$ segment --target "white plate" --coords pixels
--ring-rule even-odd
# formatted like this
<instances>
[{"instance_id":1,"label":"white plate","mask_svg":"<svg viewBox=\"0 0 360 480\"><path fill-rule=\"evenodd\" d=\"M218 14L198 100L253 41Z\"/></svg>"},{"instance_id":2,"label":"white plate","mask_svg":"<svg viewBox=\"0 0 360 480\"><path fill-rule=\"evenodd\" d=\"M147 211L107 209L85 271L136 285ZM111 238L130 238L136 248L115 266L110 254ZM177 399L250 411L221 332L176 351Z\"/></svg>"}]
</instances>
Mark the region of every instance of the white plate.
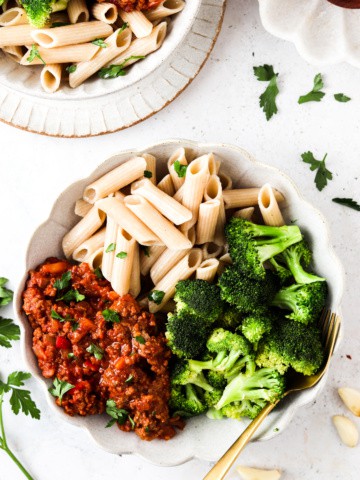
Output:
<instances>
[{"instance_id":1,"label":"white plate","mask_svg":"<svg viewBox=\"0 0 360 480\"><path fill-rule=\"evenodd\" d=\"M9 60L0 51L0 120L26 130L47 135L70 137L79 137L103 134L126 128L141 121L159 111L180 94L197 74L208 57L214 45L221 27L226 0L188 0L183 11L176 15L170 25L170 29L161 48L140 62L133 65L126 76L110 80L105 80L94 77L75 89L65 86L53 94L48 94L42 91L39 80L40 68L20 66Z\"/></svg>"},{"instance_id":2,"label":"white plate","mask_svg":"<svg viewBox=\"0 0 360 480\"><path fill-rule=\"evenodd\" d=\"M221 144L199 144L185 140L170 140L165 142L149 146L143 149L121 152L111 157L102 164L87 178L75 182L61 194L55 204L48 220L37 229L29 243L24 268L25 273L15 296L15 307L22 332L21 338L23 355L28 368L40 384L53 412L68 422L87 430L96 443L107 451L118 454L134 453L158 465L166 466L177 465L196 457L211 461L217 460L239 435L248 422L228 419L219 421L208 419L205 415L188 420L185 429L168 442L156 440L149 442L142 441L134 434L125 433L115 428L105 430L106 420L105 416L81 417L72 418L67 415L55 404L54 399L48 392L49 382L42 377L32 350L32 330L21 308L22 304L21 294L27 279L27 272L51 256L63 257L61 245L62 236L79 220L73 212L75 201L81 197L85 186L97 178L134 155L145 152L151 153L158 158L159 176L165 172L167 158L180 145L185 147L191 156L199 155L211 151L223 159L222 169L232 176L235 186L259 186L268 181L284 194L286 199L282 211L287 221L296 219L303 232L307 233L314 252L316 273L328 279L330 294L328 304L332 311L340 313L340 303L343 287L343 273L342 268L331 246L326 221L318 211L303 199L295 184L281 171L258 162L248 153L238 147ZM299 407L313 401L325 383L325 377L315 388L287 397L270 415L259 431L255 440L271 439L285 428Z\"/></svg>"},{"instance_id":3,"label":"white plate","mask_svg":"<svg viewBox=\"0 0 360 480\"><path fill-rule=\"evenodd\" d=\"M301 56L310 63L319 66L333 64L341 62L347 62L360 69L360 9L346 9L334 5L325 0L259 0L260 8L260 14L263 25L267 31L276 36L293 42Z\"/></svg>"}]
</instances>

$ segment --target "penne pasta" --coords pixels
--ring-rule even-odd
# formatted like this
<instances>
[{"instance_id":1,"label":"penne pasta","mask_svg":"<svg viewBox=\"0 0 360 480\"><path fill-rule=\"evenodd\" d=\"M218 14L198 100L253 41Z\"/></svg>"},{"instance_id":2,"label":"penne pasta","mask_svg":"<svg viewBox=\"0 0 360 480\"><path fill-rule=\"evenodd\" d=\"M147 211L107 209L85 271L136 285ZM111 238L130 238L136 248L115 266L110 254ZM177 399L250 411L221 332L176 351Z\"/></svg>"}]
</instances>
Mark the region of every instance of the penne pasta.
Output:
<instances>
[{"instance_id":1,"label":"penne pasta","mask_svg":"<svg viewBox=\"0 0 360 480\"><path fill-rule=\"evenodd\" d=\"M119 15L123 21L123 22L128 24L131 30L137 38L148 37L151 33L153 29L153 24L148 20L144 14L140 11L135 10L130 12L126 12L119 8Z\"/></svg>"},{"instance_id":2,"label":"penne pasta","mask_svg":"<svg viewBox=\"0 0 360 480\"><path fill-rule=\"evenodd\" d=\"M191 247L191 242L168 220L164 217L144 198L139 195L130 195L124 198L124 203L128 209L134 213L139 219L148 225L151 230L155 233L168 248L182 250Z\"/></svg>"},{"instance_id":3,"label":"penne pasta","mask_svg":"<svg viewBox=\"0 0 360 480\"><path fill-rule=\"evenodd\" d=\"M87 202L82 199L78 199L75 204L75 207L74 212L77 216L84 217L92 207L93 205Z\"/></svg>"},{"instance_id":4,"label":"penne pasta","mask_svg":"<svg viewBox=\"0 0 360 480\"><path fill-rule=\"evenodd\" d=\"M116 246L111 277L111 286L115 292L122 296L128 293L130 289L131 275L134 260L136 245L136 240L122 228L118 226L116 237Z\"/></svg>"},{"instance_id":5,"label":"penne pasta","mask_svg":"<svg viewBox=\"0 0 360 480\"><path fill-rule=\"evenodd\" d=\"M109 3L105 2L103 3L99 3L95 2L91 8L91 12L93 17L105 23L111 24L115 23L118 17L118 11L116 5Z\"/></svg>"},{"instance_id":6,"label":"penne pasta","mask_svg":"<svg viewBox=\"0 0 360 480\"><path fill-rule=\"evenodd\" d=\"M179 177L179 173L175 171L174 165L176 161L180 163L178 164L187 166L188 164L186 157L185 148L181 147L175 151L170 157L167 163L168 170L172 180L175 190L178 191L180 187L184 184L185 180L185 175Z\"/></svg>"},{"instance_id":7,"label":"penne pasta","mask_svg":"<svg viewBox=\"0 0 360 480\"><path fill-rule=\"evenodd\" d=\"M205 202L200 204L198 221L196 227L196 243L200 245L209 242L213 242L214 238L219 215L220 205L220 200L209 200Z\"/></svg>"},{"instance_id":8,"label":"penne pasta","mask_svg":"<svg viewBox=\"0 0 360 480\"><path fill-rule=\"evenodd\" d=\"M18 25L7 27L0 27L0 48L3 47L31 45L34 43L31 33L34 31L33 27L28 24Z\"/></svg>"},{"instance_id":9,"label":"penne pasta","mask_svg":"<svg viewBox=\"0 0 360 480\"><path fill-rule=\"evenodd\" d=\"M149 179L145 178L132 184L130 193L142 196L144 198L160 212L166 218L176 225L180 225L192 219L192 212L186 208L181 204L155 186Z\"/></svg>"},{"instance_id":10,"label":"penne pasta","mask_svg":"<svg viewBox=\"0 0 360 480\"><path fill-rule=\"evenodd\" d=\"M242 189L227 190L223 191L223 196L225 207L225 209L236 208L240 208L254 206L258 205L258 195L260 191L260 188L246 188ZM274 190L275 197L278 202L284 201L284 198L282 194L276 190Z\"/></svg>"},{"instance_id":11,"label":"penne pasta","mask_svg":"<svg viewBox=\"0 0 360 480\"><path fill-rule=\"evenodd\" d=\"M184 186L182 185L175 193L173 197L176 201L181 202L182 202L184 190Z\"/></svg>"},{"instance_id":12,"label":"penne pasta","mask_svg":"<svg viewBox=\"0 0 360 480\"><path fill-rule=\"evenodd\" d=\"M204 244L202 247L202 251L203 259L214 258L220 256L223 251L223 246L218 245L212 242L211 242Z\"/></svg>"},{"instance_id":13,"label":"penne pasta","mask_svg":"<svg viewBox=\"0 0 360 480\"><path fill-rule=\"evenodd\" d=\"M142 177L144 172L146 169L146 160L142 157L135 157L123 163L98 179L86 187L83 194L83 199L91 204L128 185L134 181Z\"/></svg>"},{"instance_id":14,"label":"penne pasta","mask_svg":"<svg viewBox=\"0 0 360 480\"><path fill-rule=\"evenodd\" d=\"M232 189L233 184L232 180L230 176L222 172L218 172L218 177L219 177L222 188L222 190L228 190Z\"/></svg>"},{"instance_id":15,"label":"penne pasta","mask_svg":"<svg viewBox=\"0 0 360 480\"><path fill-rule=\"evenodd\" d=\"M200 280L204 280L212 283L217 273L218 268L220 263L218 259L214 258L210 258L212 259L208 259L204 260L196 270L196 279Z\"/></svg>"},{"instance_id":16,"label":"penne pasta","mask_svg":"<svg viewBox=\"0 0 360 480\"><path fill-rule=\"evenodd\" d=\"M234 211L233 217L246 219L247 220L251 220L253 214L255 209L253 208L255 207L247 207L249 208L244 208L236 211L235 213Z\"/></svg>"},{"instance_id":17,"label":"penne pasta","mask_svg":"<svg viewBox=\"0 0 360 480\"><path fill-rule=\"evenodd\" d=\"M102 248L98 248L98 249L92 252L89 256L84 258L82 262L88 263L91 269L94 270L98 268L101 268L103 256L103 250Z\"/></svg>"},{"instance_id":18,"label":"penne pasta","mask_svg":"<svg viewBox=\"0 0 360 480\"><path fill-rule=\"evenodd\" d=\"M131 272L130 281L130 286L129 293L135 298L138 296L141 290L141 286L140 265L140 258L139 245L136 243L135 245L133 261Z\"/></svg>"},{"instance_id":19,"label":"penne pasta","mask_svg":"<svg viewBox=\"0 0 360 480\"><path fill-rule=\"evenodd\" d=\"M41 59L37 56L29 64L29 58L31 54L31 48L27 51L21 60L21 65L32 65L43 64L42 59L46 64L51 63L75 63L83 61L90 61L95 55L99 51L100 47L90 43L84 43L84 44L64 46L50 49L41 47L38 47L38 52Z\"/></svg>"},{"instance_id":20,"label":"penne pasta","mask_svg":"<svg viewBox=\"0 0 360 480\"><path fill-rule=\"evenodd\" d=\"M111 282L114 259L115 253L117 233L118 233L118 226L114 219L109 216L108 215L104 239L103 246L102 271L103 275L107 280Z\"/></svg>"},{"instance_id":21,"label":"penne pasta","mask_svg":"<svg viewBox=\"0 0 360 480\"><path fill-rule=\"evenodd\" d=\"M161 303L157 304L153 301L149 301L149 312L155 313L161 309L173 296L175 292L175 287L178 281L188 279L194 273L201 263L202 259L202 251L196 248L191 250L184 256L180 262L176 265L162 278L158 284L156 284L153 290L164 292L164 295Z\"/></svg>"},{"instance_id":22,"label":"penne pasta","mask_svg":"<svg viewBox=\"0 0 360 480\"><path fill-rule=\"evenodd\" d=\"M67 12L71 23L74 24L79 23L88 22L90 17L88 9L85 0L69 0L69 1L67 5Z\"/></svg>"},{"instance_id":23,"label":"penne pasta","mask_svg":"<svg viewBox=\"0 0 360 480\"><path fill-rule=\"evenodd\" d=\"M151 172L150 182L156 185L156 159L153 155L145 153L141 156L146 160L146 172L147 170L149 176Z\"/></svg>"},{"instance_id":24,"label":"penne pasta","mask_svg":"<svg viewBox=\"0 0 360 480\"><path fill-rule=\"evenodd\" d=\"M40 82L42 87L45 92L49 93L53 93L59 89L61 81L62 72L62 68L61 64L48 64L43 67L40 77Z\"/></svg>"},{"instance_id":25,"label":"penne pasta","mask_svg":"<svg viewBox=\"0 0 360 480\"><path fill-rule=\"evenodd\" d=\"M7 27L24 24L28 24L28 19L25 10L22 8L16 7L5 11L5 12L0 15L0 27Z\"/></svg>"},{"instance_id":26,"label":"penne pasta","mask_svg":"<svg viewBox=\"0 0 360 480\"><path fill-rule=\"evenodd\" d=\"M141 249L140 256L140 271L143 276L149 275L150 270L153 265L164 251L166 250L166 246L152 246Z\"/></svg>"},{"instance_id":27,"label":"penne pasta","mask_svg":"<svg viewBox=\"0 0 360 480\"><path fill-rule=\"evenodd\" d=\"M105 240L105 230L107 229L103 228L86 240L73 251L72 258L76 261L81 262L85 261L84 259L90 256L97 250L103 247Z\"/></svg>"},{"instance_id":28,"label":"penne pasta","mask_svg":"<svg viewBox=\"0 0 360 480\"><path fill-rule=\"evenodd\" d=\"M174 250L166 249L160 256L150 269L150 276L152 281L154 285L158 284L161 279L192 249L190 247L189 249L179 250Z\"/></svg>"},{"instance_id":29,"label":"penne pasta","mask_svg":"<svg viewBox=\"0 0 360 480\"><path fill-rule=\"evenodd\" d=\"M285 223L277 202L274 192L270 184L266 184L261 187L258 196L258 202L261 214L263 218L265 225L274 226L281 226L285 225Z\"/></svg>"},{"instance_id":30,"label":"penne pasta","mask_svg":"<svg viewBox=\"0 0 360 480\"><path fill-rule=\"evenodd\" d=\"M21 6L20 3L20 1L16 0L4 0L1 7L3 12L7 11L7 10Z\"/></svg>"},{"instance_id":31,"label":"penne pasta","mask_svg":"<svg viewBox=\"0 0 360 480\"><path fill-rule=\"evenodd\" d=\"M214 234L213 241L219 245L223 245L225 242L224 227L225 229L226 217L224 204L223 197L223 193L220 178L216 175L211 175L205 189L204 196L206 201L214 200L218 200L220 203L216 226Z\"/></svg>"},{"instance_id":32,"label":"penne pasta","mask_svg":"<svg viewBox=\"0 0 360 480\"><path fill-rule=\"evenodd\" d=\"M154 22L158 20L178 13L185 8L185 2L182 0L163 0L159 5L159 6L144 13L149 21Z\"/></svg>"},{"instance_id":33,"label":"penne pasta","mask_svg":"<svg viewBox=\"0 0 360 480\"><path fill-rule=\"evenodd\" d=\"M157 245L161 245L163 244L159 238L133 213L125 206L124 202L115 198L107 198L98 201L96 204L96 208L105 213L117 223L141 244L146 246Z\"/></svg>"},{"instance_id":34,"label":"penne pasta","mask_svg":"<svg viewBox=\"0 0 360 480\"><path fill-rule=\"evenodd\" d=\"M2 48L3 52L10 58L14 61L21 64L21 60L24 54L24 47L20 46L7 46Z\"/></svg>"},{"instance_id":35,"label":"penne pasta","mask_svg":"<svg viewBox=\"0 0 360 480\"><path fill-rule=\"evenodd\" d=\"M65 255L68 259L77 247L79 247L83 242L89 238L100 228L104 221L106 216L103 212L97 209L99 208L93 207L84 217L81 221L76 224L64 237L62 243L62 247Z\"/></svg>"},{"instance_id":36,"label":"penne pasta","mask_svg":"<svg viewBox=\"0 0 360 480\"><path fill-rule=\"evenodd\" d=\"M220 257L219 260L224 263L229 265L232 264L232 260L229 253L226 253Z\"/></svg>"},{"instance_id":37,"label":"penne pasta","mask_svg":"<svg viewBox=\"0 0 360 480\"><path fill-rule=\"evenodd\" d=\"M168 195L172 197L174 196L175 192L174 186L171 178L170 174L167 174L157 185L158 188Z\"/></svg>"}]
</instances>

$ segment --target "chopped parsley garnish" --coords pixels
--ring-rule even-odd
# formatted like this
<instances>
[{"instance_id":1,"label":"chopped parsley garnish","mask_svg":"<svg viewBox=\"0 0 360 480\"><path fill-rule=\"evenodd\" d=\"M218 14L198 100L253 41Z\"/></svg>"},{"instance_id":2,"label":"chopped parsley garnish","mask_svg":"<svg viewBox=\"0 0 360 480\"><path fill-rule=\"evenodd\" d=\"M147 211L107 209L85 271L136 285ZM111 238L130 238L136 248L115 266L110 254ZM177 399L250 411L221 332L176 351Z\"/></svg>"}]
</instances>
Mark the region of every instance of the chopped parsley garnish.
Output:
<instances>
[{"instance_id":1,"label":"chopped parsley garnish","mask_svg":"<svg viewBox=\"0 0 360 480\"><path fill-rule=\"evenodd\" d=\"M140 244L140 248L143 252L145 256L150 257L150 251L149 246L141 245Z\"/></svg>"},{"instance_id":2,"label":"chopped parsley garnish","mask_svg":"<svg viewBox=\"0 0 360 480\"><path fill-rule=\"evenodd\" d=\"M146 58L143 56L131 56L127 58L120 64L118 65L111 65L108 67L104 67L99 70L98 75L101 78L105 79L116 78L120 76L125 76L127 72L126 72L125 68L128 62L133 61L131 60L136 60Z\"/></svg>"},{"instance_id":3,"label":"chopped parsley garnish","mask_svg":"<svg viewBox=\"0 0 360 480\"><path fill-rule=\"evenodd\" d=\"M278 112L278 109L276 103L276 98L279 93L277 82L278 73L274 72L273 66L265 64L263 66L253 67L254 73L259 81L265 81L269 82L268 86L263 93L259 96L260 102L260 106L263 110L265 114L268 121L272 118L272 116Z\"/></svg>"},{"instance_id":4,"label":"chopped parsley garnish","mask_svg":"<svg viewBox=\"0 0 360 480\"><path fill-rule=\"evenodd\" d=\"M66 66L66 71L69 73L74 73L76 71L77 67L77 65L71 65L67 67Z\"/></svg>"},{"instance_id":5,"label":"chopped parsley garnish","mask_svg":"<svg viewBox=\"0 0 360 480\"><path fill-rule=\"evenodd\" d=\"M107 48L108 46L108 44L102 39L96 39L91 42L91 43L102 48Z\"/></svg>"},{"instance_id":6,"label":"chopped parsley garnish","mask_svg":"<svg viewBox=\"0 0 360 480\"><path fill-rule=\"evenodd\" d=\"M11 340L19 340L20 336L20 330L19 326L14 324L12 319L7 319L0 316L0 346L7 348L11 348Z\"/></svg>"},{"instance_id":7,"label":"chopped parsley garnish","mask_svg":"<svg viewBox=\"0 0 360 480\"><path fill-rule=\"evenodd\" d=\"M127 27L128 29L128 23L125 22L120 29L118 33L119 36Z\"/></svg>"},{"instance_id":8,"label":"chopped parsley garnish","mask_svg":"<svg viewBox=\"0 0 360 480\"><path fill-rule=\"evenodd\" d=\"M71 289L62 296L58 298L57 297L57 301L61 301L61 300L67 303L68 303L71 301L79 302L84 300L85 299L85 295L79 293L78 290L72 289Z\"/></svg>"},{"instance_id":9,"label":"chopped parsley garnish","mask_svg":"<svg viewBox=\"0 0 360 480\"><path fill-rule=\"evenodd\" d=\"M49 388L49 392L55 397L59 398L60 402L60 406L61 405L63 397L67 392L73 388L75 386L65 381L61 381L56 377L53 382L53 387Z\"/></svg>"},{"instance_id":10,"label":"chopped parsley garnish","mask_svg":"<svg viewBox=\"0 0 360 480\"><path fill-rule=\"evenodd\" d=\"M120 409L116 407L116 403L115 401L110 399L111 400L107 400L106 405L106 413L112 418L105 427L108 428L117 423L120 425L123 425L129 417L129 416L128 412L124 409Z\"/></svg>"},{"instance_id":11,"label":"chopped parsley garnish","mask_svg":"<svg viewBox=\"0 0 360 480\"><path fill-rule=\"evenodd\" d=\"M320 102L325 95L326 94L320 90L324 87L322 76L319 72L314 78L314 81L313 88L310 92L305 95L299 97L298 103L301 104L314 101L316 102Z\"/></svg>"},{"instance_id":12,"label":"chopped parsley garnish","mask_svg":"<svg viewBox=\"0 0 360 480\"><path fill-rule=\"evenodd\" d=\"M45 65L46 65L45 61L42 58L38 50L38 48L35 43L32 46L28 57L27 60L29 63L33 62L35 58L37 58Z\"/></svg>"},{"instance_id":13,"label":"chopped parsley garnish","mask_svg":"<svg viewBox=\"0 0 360 480\"><path fill-rule=\"evenodd\" d=\"M76 358L75 354L71 352L69 353L68 353L67 357L71 359L72 359Z\"/></svg>"},{"instance_id":14,"label":"chopped parsley garnish","mask_svg":"<svg viewBox=\"0 0 360 480\"><path fill-rule=\"evenodd\" d=\"M20 387L24 386L24 381L30 378L32 374L20 371L15 371L9 375L6 383L0 380L0 407L1 409L2 398L5 393L11 392L10 403L13 412L17 415L21 411L26 415L30 414L31 418L40 419L40 412L31 398L29 390L18 389L14 387Z\"/></svg>"},{"instance_id":15,"label":"chopped parsley garnish","mask_svg":"<svg viewBox=\"0 0 360 480\"><path fill-rule=\"evenodd\" d=\"M79 327L80 326L78 322L74 322L72 325L72 331L76 331Z\"/></svg>"},{"instance_id":16,"label":"chopped parsley garnish","mask_svg":"<svg viewBox=\"0 0 360 480\"><path fill-rule=\"evenodd\" d=\"M127 252L122 251L116 254L117 259L118 258L121 259L125 259L127 256Z\"/></svg>"},{"instance_id":17,"label":"chopped parsley garnish","mask_svg":"<svg viewBox=\"0 0 360 480\"><path fill-rule=\"evenodd\" d=\"M0 307L3 306L7 305L12 301L13 297L13 291L5 287L5 286L8 281L8 279L3 277L0 277Z\"/></svg>"},{"instance_id":18,"label":"chopped parsley garnish","mask_svg":"<svg viewBox=\"0 0 360 480\"><path fill-rule=\"evenodd\" d=\"M120 318L119 314L115 310L107 309L102 311L102 314L105 320L109 322L115 323L119 323L120 322Z\"/></svg>"},{"instance_id":19,"label":"chopped parsley garnish","mask_svg":"<svg viewBox=\"0 0 360 480\"><path fill-rule=\"evenodd\" d=\"M115 251L116 247L116 243L111 243L111 245L110 243L106 249L106 253L109 253Z\"/></svg>"},{"instance_id":20,"label":"chopped parsley garnish","mask_svg":"<svg viewBox=\"0 0 360 480\"><path fill-rule=\"evenodd\" d=\"M161 304L162 301L165 295L165 292L157 290L154 290L149 293L148 298L151 302L152 301L158 305Z\"/></svg>"},{"instance_id":21,"label":"chopped parsley garnish","mask_svg":"<svg viewBox=\"0 0 360 480\"><path fill-rule=\"evenodd\" d=\"M148 433L150 433L151 430L150 429L147 425L145 428L145 432Z\"/></svg>"},{"instance_id":22,"label":"chopped parsley garnish","mask_svg":"<svg viewBox=\"0 0 360 480\"><path fill-rule=\"evenodd\" d=\"M312 152L309 151L302 154L301 157L304 162L310 164L310 170L314 171L317 170L314 181L318 190L321 191L325 188L328 180L332 180L332 174L326 167L325 160L326 162L327 153L321 161L315 159Z\"/></svg>"},{"instance_id":23,"label":"chopped parsley garnish","mask_svg":"<svg viewBox=\"0 0 360 480\"><path fill-rule=\"evenodd\" d=\"M357 202L350 198L333 198L332 201L336 203L347 207L353 209L357 211L360 211L360 206Z\"/></svg>"},{"instance_id":24,"label":"chopped parsley garnish","mask_svg":"<svg viewBox=\"0 0 360 480\"><path fill-rule=\"evenodd\" d=\"M128 418L131 424L132 430L134 430L136 425L133 419L129 416L128 417Z\"/></svg>"},{"instance_id":25,"label":"chopped parsley garnish","mask_svg":"<svg viewBox=\"0 0 360 480\"><path fill-rule=\"evenodd\" d=\"M61 277L61 279L57 279L54 283L54 288L58 290L62 290L70 286L71 280L71 273L70 271L66 271Z\"/></svg>"},{"instance_id":26,"label":"chopped parsley garnish","mask_svg":"<svg viewBox=\"0 0 360 480\"><path fill-rule=\"evenodd\" d=\"M98 279L104 279L104 277L100 268L101 267L97 267L94 271L94 273Z\"/></svg>"},{"instance_id":27,"label":"chopped parsley garnish","mask_svg":"<svg viewBox=\"0 0 360 480\"><path fill-rule=\"evenodd\" d=\"M135 378L134 377L131 373L129 376L125 381L125 383L128 383L133 382L131 381Z\"/></svg>"},{"instance_id":28,"label":"chopped parsley garnish","mask_svg":"<svg viewBox=\"0 0 360 480\"><path fill-rule=\"evenodd\" d=\"M59 322L73 321L73 319L68 315L67 315L64 317L63 317L57 313L53 308L51 311L51 318L55 319L61 321Z\"/></svg>"},{"instance_id":29,"label":"chopped parsley garnish","mask_svg":"<svg viewBox=\"0 0 360 480\"><path fill-rule=\"evenodd\" d=\"M93 343L92 343L87 347L86 351L92 354L97 360L101 360L103 358L104 350Z\"/></svg>"},{"instance_id":30,"label":"chopped parsley garnish","mask_svg":"<svg viewBox=\"0 0 360 480\"><path fill-rule=\"evenodd\" d=\"M176 160L173 165L174 165L174 169L177 174L179 178L181 178L185 177L187 169L188 166L186 165L181 164L179 160Z\"/></svg>"},{"instance_id":31,"label":"chopped parsley garnish","mask_svg":"<svg viewBox=\"0 0 360 480\"><path fill-rule=\"evenodd\" d=\"M136 336L135 339L138 343L143 344L145 344L145 340L143 336Z\"/></svg>"},{"instance_id":32,"label":"chopped parsley garnish","mask_svg":"<svg viewBox=\"0 0 360 480\"><path fill-rule=\"evenodd\" d=\"M152 172L148 170L145 170L144 173L144 177L149 178L149 179L152 178Z\"/></svg>"},{"instance_id":33,"label":"chopped parsley garnish","mask_svg":"<svg viewBox=\"0 0 360 480\"><path fill-rule=\"evenodd\" d=\"M338 94L334 94L334 96L335 100L339 102L344 103L351 101L351 98L342 93L336 93Z\"/></svg>"}]
</instances>

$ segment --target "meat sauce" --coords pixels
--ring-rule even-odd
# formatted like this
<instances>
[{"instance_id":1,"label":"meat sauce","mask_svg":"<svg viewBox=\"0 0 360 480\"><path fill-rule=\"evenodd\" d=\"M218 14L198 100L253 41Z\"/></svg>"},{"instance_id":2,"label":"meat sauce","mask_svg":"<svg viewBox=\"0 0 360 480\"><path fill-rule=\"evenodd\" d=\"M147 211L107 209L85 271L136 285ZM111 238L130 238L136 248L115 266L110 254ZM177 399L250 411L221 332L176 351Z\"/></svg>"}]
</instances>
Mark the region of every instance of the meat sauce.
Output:
<instances>
[{"instance_id":1,"label":"meat sauce","mask_svg":"<svg viewBox=\"0 0 360 480\"><path fill-rule=\"evenodd\" d=\"M30 273L23 295L23 308L33 329L33 349L44 377L66 382L75 386L55 402L70 416L100 414L106 410L106 402L113 399L117 408L127 410L126 421L118 427L124 431L134 430L143 440L151 440L155 438L168 440L174 436L176 427L183 428L183 422L177 417L171 418L168 406L170 394L169 360L171 353L166 344L166 339L155 316L142 309L130 295L120 296L111 289L110 283L104 279L100 279L92 272L87 264L73 265L66 261L51 258ZM63 279L65 273L70 271L68 285L54 285L55 281ZM106 314L105 310L110 311L112 322ZM73 298L75 290L78 298Z\"/></svg>"},{"instance_id":2,"label":"meat sauce","mask_svg":"<svg viewBox=\"0 0 360 480\"><path fill-rule=\"evenodd\" d=\"M105 1L109 1L111 3L115 4L117 7L122 9L128 12L135 10L139 10L139 11L152 9L153 8L157 7L162 0L98 0L100 3Z\"/></svg>"}]
</instances>

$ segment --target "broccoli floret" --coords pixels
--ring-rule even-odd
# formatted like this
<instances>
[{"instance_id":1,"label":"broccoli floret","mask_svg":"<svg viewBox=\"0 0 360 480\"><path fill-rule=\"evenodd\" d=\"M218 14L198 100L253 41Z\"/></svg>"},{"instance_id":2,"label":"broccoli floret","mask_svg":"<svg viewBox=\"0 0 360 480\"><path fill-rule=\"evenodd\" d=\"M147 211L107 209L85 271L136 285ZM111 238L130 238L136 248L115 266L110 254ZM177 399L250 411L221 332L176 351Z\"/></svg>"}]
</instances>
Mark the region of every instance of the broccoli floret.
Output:
<instances>
[{"instance_id":1,"label":"broccoli floret","mask_svg":"<svg viewBox=\"0 0 360 480\"><path fill-rule=\"evenodd\" d=\"M204 400L207 406L210 408L217 404L221 398L223 392L223 388L221 389L215 389L211 391L212 392L206 391L204 394Z\"/></svg>"},{"instance_id":2,"label":"broccoli floret","mask_svg":"<svg viewBox=\"0 0 360 480\"><path fill-rule=\"evenodd\" d=\"M219 402L215 406L216 409L221 409L225 406L233 403L234 402L240 402L247 400L255 404L259 402L263 403L264 401L274 403L281 398L285 390L285 382L284 378L277 370L269 368L263 368L254 372L252 375L242 374L241 373L228 383Z\"/></svg>"},{"instance_id":3,"label":"broccoli floret","mask_svg":"<svg viewBox=\"0 0 360 480\"><path fill-rule=\"evenodd\" d=\"M45 26L49 20L51 13L67 9L68 0L21 0L22 5L25 10L31 25L36 28L41 28Z\"/></svg>"},{"instance_id":4,"label":"broccoli floret","mask_svg":"<svg viewBox=\"0 0 360 480\"><path fill-rule=\"evenodd\" d=\"M176 385L172 386L170 399L169 402L169 406L174 415L179 415L186 418L202 414L202 413L206 412L207 408L208 408L204 400L201 396L201 394L196 387L190 384L184 385L186 386Z\"/></svg>"},{"instance_id":5,"label":"broccoli floret","mask_svg":"<svg viewBox=\"0 0 360 480\"><path fill-rule=\"evenodd\" d=\"M247 220L233 217L227 225L225 230L227 239L229 246L229 253L234 264L250 277L264 279L266 273L263 264L266 261L282 252L291 245L300 241L302 237L299 227L295 226L285 226L277 227L271 226L257 225Z\"/></svg>"},{"instance_id":6,"label":"broccoli floret","mask_svg":"<svg viewBox=\"0 0 360 480\"><path fill-rule=\"evenodd\" d=\"M205 375L207 380L210 385L217 389L219 389L223 390L225 387L227 383L227 381L223 373L213 370L207 370Z\"/></svg>"},{"instance_id":7,"label":"broccoli floret","mask_svg":"<svg viewBox=\"0 0 360 480\"><path fill-rule=\"evenodd\" d=\"M247 417L251 419L256 418L263 408L266 406L267 402L259 399L256 403L248 400L238 401L240 402L234 402L225 406L220 410L223 415L230 418L239 419L243 417Z\"/></svg>"},{"instance_id":8,"label":"broccoli floret","mask_svg":"<svg viewBox=\"0 0 360 480\"><path fill-rule=\"evenodd\" d=\"M256 279L250 278L240 271L236 266L233 265L228 267L220 277L219 282L221 298L235 307L241 313L252 313L257 311L262 308L266 307L271 302L279 288L278 280L274 274L268 270L264 271L264 277L261 279Z\"/></svg>"},{"instance_id":9,"label":"broccoli floret","mask_svg":"<svg viewBox=\"0 0 360 480\"><path fill-rule=\"evenodd\" d=\"M205 377L202 371L195 371L190 369L189 362L177 362L174 367L172 372L171 381L172 385L183 385L192 384L197 386L201 388L206 391L212 391L215 389L208 382Z\"/></svg>"},{"instance_id":10,"label":"broccoli floret","mask_svg":"<svg viewBox=\"0 0 360 480\"><path fill-rule=\"evenodd\" d=\"M209 333L209 325L200 318L192 315L184 315L180 316L176 314L169 314L165 334L170 348L177 356L185 358L195 358L204 352L206 343Z\"/></svg>"},{"instance_id":11,"label":"broccoli floret","mask_svg":"<svg viewBox=\"0 0 360 480\"><path fill-rule=\"evenodd\" d=\"M176 288L176 292L174 298L178 314L190 314L198 316L210 324L216 321L221 315L223 306L221 301L219 287L204 280L185 280L177 283Z\"/></svg>"},{"instance_id":12,"label":"broccoli floret","mask_svg":"<svg viewBox=\"0 0 360 480\"><path fill-rule=\"evenodd\" d=\"M292 275L291 271L282 265L277 261L277 257L272 257L269 261L273 268L275 273L278 277L281 285L284 286L288 285L294 281L293 275Z\"/></svg>"},{"instance_id":13,"label":"broccoli floret","mask_svg":"<svg viewBox=\"0 0 360 480\"><path fill-rule=\"evenodd\" d=\"M242 320L242 316L240 312L235 308L230 306L228 306L218 320L216 324L218 327L223 328L230 330L234 330L241 324Z\"/></svg>"},{"instance_id":14,"label":"broccoli floret","mask_svg":"<svg viewBox=\"0 0 360 480\"><path fill-rule=\"evenodd\" d=\"M302 323L306 325L317 320L321 312L325 305L327 296L327 283L322 281L301 285L296 284L288 287L283 287L275 296L271 304L282 309L293 311L286 317Z\"/></svg>"},{"instance_id":15,"label":"broccoli floret","mask_svg":"<svg viewBox=\"0 0 360 480\"><path fill-rule=\"evenodd\" d=\"M279 255L279 259L286 264L287 267L291 272L297 284L307 284L309 283L325 281L325 279L311 273L305 271L304 268L306 268L310 265L312 258L312 254L305 240L291 246L284 251Z\"/></svg>"},{"instance_id":16,"label":"broccoli floret","mask_svg":"<svg viewBox=\"0 0 360 480\"><path fill-rule=\"evenodd\" d=\"M257 312L244 318L242 324L239 328L244 336L253 344L256 345L263 336L271 330L274 319L274 315L269 311L264 311L262 312Z\"/></svg>"},{"instance_id":17,"label":"broccoli floret","mask_svg":"<svg viewBox=\"0 0 360 480\"><path fill-rule=\"evenodd\" d=\"M319 329L314 325L310 325L306 326L300 323L285 319L279 318L273 326L271 332L264 337L259 343L257 353L256 362L258 366L277 369L282 375L290 366L296 371L305 375L311 375L317 372L323 363L324 356L320 333Z\"/></svg>"}]
</instances>

